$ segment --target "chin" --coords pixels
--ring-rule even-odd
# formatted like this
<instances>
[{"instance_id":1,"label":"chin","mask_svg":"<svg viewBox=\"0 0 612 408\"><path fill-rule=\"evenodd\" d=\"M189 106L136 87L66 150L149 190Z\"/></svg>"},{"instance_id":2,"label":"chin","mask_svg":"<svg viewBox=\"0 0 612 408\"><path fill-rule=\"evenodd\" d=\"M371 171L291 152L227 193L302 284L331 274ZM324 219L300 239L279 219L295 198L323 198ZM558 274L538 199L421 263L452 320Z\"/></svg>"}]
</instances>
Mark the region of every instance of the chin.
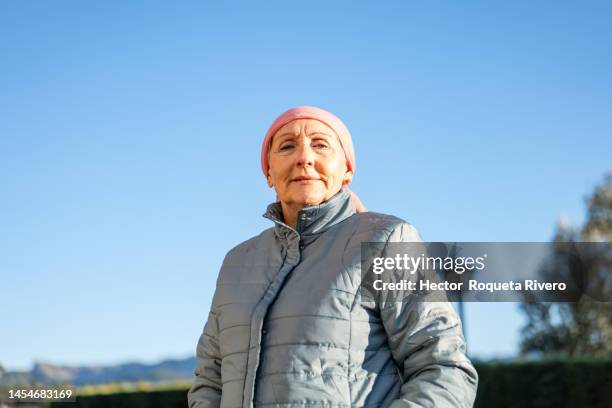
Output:
<instances>
[{"instance_id":1,"label":"chin","mask_svg":"<svg viewBox=\"0 0 612 408\"><path fill-rule=\"evenodd\" d=\"M312 206L320 204L325 201L325 194L322 192L305 192L301 194L296 194L293 201L300 204L301 206L306 207Z\"/></svg>"}]
</instances>

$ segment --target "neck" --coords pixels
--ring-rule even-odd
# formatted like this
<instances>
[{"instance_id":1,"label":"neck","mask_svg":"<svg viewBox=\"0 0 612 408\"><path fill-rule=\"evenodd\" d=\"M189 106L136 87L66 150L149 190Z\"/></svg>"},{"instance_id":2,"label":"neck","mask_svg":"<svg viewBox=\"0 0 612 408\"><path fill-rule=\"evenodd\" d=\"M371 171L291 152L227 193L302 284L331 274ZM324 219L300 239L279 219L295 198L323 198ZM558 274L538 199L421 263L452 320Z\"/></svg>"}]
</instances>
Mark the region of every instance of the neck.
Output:
<instances>
[{"instance_id":1,"label":"neck","mask_svg":"<svg viewBox=\"0 0 612 408\"><path fill-rule=\"evenodd\" d=\"M295 231L301 236L307 236L321 233L347 218L351 216L355 213L355 207L351 200L349 194L341 191L326 201L316 205L307 206L279 201L268 205L266 213L263 216L275 222L275 232L278 237L286 237L288 233L288 229Z\"/></svg>"},{"instance_id":2,"label":"neck","mask_svg":"<svg viewBox=\"0 0 612 408\"><path fill-rule=\"evenodd\" d=\"M287 225L296 230L297 220L297 213L300 209L304 208L304 206L288 204L281 202L281 205L284 221Z\"/></svg>"},{"instance_id":3,"label":"neck","mask_svg":"<svg viewBox=\"0 0 612 408\"><path fill-rule=\"evenodd\" d=\"M326 202L337 194L338 192L319 204L314 204L306 205L302 203L288 203L280 201L283 217L284 223L289 226L296 231L297 225L297 219L298 213L301 209L321 204Z\"/></svg>"}]
</instances>

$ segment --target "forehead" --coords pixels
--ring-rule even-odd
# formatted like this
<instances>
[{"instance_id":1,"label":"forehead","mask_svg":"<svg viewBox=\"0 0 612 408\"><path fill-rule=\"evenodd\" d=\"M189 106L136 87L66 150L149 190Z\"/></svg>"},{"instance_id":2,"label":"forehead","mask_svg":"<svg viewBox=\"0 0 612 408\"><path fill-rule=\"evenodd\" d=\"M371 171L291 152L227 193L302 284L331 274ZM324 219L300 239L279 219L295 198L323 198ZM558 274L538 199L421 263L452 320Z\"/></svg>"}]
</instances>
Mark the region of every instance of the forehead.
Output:
<instances>
[{"instance_id":1,"label":"forehead","mask_svg":"<svg viewBox=\"0 0 612 408\"><path fill-rule=\"evenodd\" d=\"M285 134L294 135L298 135L302 133L302 131L307 134L318 133L322 133L327 134L332 137L335 133L332 129L322 122L315 119L297 119L288 123L283 126L276 132L274 136L287 135Z\"/></svg>"}]
</instances>

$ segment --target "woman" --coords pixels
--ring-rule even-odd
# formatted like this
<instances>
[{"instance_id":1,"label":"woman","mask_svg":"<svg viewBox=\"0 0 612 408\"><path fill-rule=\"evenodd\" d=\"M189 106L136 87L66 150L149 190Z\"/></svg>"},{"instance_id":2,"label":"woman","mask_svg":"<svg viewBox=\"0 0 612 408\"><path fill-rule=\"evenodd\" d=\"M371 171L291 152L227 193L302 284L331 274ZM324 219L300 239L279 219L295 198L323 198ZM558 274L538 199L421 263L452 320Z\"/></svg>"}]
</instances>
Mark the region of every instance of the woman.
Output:
<instances>
[{"instance_id":1,"label":"woman","mask_svg":"<svg viewBox=\"0 0 612 408\"><path fill-rule=\"evenodd\" d=\"M444 302L411 302L382 304L361 301L361 242L403 242L420 241L419 234L411 225L396 217L366 211L360 201L346 186L351 182L355 169L355 157L350 133L341 120L329 112L313 107L298 107L283 113L271 125L263 141L261 163L268 185L276 190L277 202L269 206L264 216L274 223L273 227L235 247L226 256L219 275L210 313L197 347L196 377L188 396L190 407L247 407L260 406L291 407L441 407L472 406L478 377L466 356L460 322L451 306Z\"/></svg>"}]
</instances>

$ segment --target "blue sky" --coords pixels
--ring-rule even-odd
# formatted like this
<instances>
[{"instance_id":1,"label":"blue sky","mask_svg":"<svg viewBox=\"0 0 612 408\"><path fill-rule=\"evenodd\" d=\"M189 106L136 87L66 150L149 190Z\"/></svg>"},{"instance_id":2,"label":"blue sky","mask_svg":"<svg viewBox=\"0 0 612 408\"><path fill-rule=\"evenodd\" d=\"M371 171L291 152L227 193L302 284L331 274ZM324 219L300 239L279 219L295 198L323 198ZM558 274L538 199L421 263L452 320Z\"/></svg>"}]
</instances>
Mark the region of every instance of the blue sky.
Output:
<instances>
[{"instance_id":1,"label":"blue sky","mask_svg":"<svg viewBox=\"0 0 612 408\"><path fill-rule=\"evenodd\" d=\"M3 330L0 340L0 364L10 369L27 369L35 361L69 364L108 364L129 361L155 362L163 358L192 356L207 313L218 269L227 250L271 225L260 216L274 195L267 187L258 163L261 139L271 121L285 109L302 104L319 105L341 116L353 134L358 157L353 188L370 210L398 215L415 225L426 241L547 241L563 213L576 225L585 219L584 198L612 167L612 91L612 8L608 2L403 2L312 2L300 6L284 2L208 4L204 2L4 2L0 3L0 303ZM483 357L515 355L523 319L516 304L467 304L467 327L472 354Z\"/></svg>"}]
</instances>

